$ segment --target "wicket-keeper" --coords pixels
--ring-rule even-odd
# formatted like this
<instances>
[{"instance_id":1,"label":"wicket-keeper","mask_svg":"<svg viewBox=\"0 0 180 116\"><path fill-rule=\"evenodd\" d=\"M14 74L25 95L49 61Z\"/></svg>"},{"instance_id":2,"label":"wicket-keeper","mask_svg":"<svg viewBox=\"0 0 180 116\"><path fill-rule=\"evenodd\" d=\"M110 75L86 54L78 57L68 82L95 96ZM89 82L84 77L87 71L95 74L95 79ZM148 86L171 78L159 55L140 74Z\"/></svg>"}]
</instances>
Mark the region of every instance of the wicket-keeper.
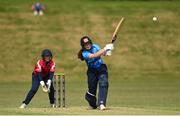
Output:
<instances>
[{"instance_id":1,"label":"wicket-keeper","mask_svg":"<svg viewBox=\"0 0 180 116\"><path fill-rule=\"evenodd\" d=\"M43 91L48 93L51 107L55 107L54 102L54 88L52 84L52 81L55 69L55 63L52 59L53 57L52 52L48 49L44 49L42 52L41 57L42 55L42 59L38 60L35 66L34 70L32 74L32 86L30 90L25 99L20 107L21 108L26 108L28 104L29 104L33 97L36 93L40 85L42 86Z\"/></svg>"}]
</instances>

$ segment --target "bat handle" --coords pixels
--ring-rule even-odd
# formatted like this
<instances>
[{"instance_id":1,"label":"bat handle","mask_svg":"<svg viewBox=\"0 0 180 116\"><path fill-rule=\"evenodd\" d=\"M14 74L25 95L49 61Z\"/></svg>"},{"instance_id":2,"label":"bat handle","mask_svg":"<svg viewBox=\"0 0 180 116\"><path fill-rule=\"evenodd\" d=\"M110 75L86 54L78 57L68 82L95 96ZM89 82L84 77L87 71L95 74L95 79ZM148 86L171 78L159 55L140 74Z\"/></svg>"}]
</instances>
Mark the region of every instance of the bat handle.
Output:
<instances>
[{"instance_id":1,"label":"bat handle","mask_svg":"<svg viewBox=\"0 0 180 116\"><path fill-rule=\"evenodd\" d=\"M117 37L117 35L114 35L112 38L111 44L112 43L114 43Z\"/></svg>"}]
</instances>

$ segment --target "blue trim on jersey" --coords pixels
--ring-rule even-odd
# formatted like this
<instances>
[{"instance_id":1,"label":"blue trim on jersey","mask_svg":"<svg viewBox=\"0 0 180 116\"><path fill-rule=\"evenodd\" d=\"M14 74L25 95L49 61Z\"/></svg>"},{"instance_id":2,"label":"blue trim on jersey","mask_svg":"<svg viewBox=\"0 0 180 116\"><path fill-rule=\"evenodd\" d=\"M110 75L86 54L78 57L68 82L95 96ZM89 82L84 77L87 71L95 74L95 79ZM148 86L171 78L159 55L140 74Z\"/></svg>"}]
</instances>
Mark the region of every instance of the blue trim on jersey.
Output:
<instances>
[{"instance_id":1,"label":"blue trim on jersey","mask_svg":"<svg viewBox=\"0 0 180 116\"><path fill-rule=\"evenodd\" d=\"M96 58L89 58L90 54L93 54L99 51L100 50L102 49L97 45L96 44L92 44L92 46L90 50L84 50L82 53L83 58L85 59L86 63L89 68L100 68L101 64L103 64L103 61L100 57Z\"/></svg>"}]
</instances>

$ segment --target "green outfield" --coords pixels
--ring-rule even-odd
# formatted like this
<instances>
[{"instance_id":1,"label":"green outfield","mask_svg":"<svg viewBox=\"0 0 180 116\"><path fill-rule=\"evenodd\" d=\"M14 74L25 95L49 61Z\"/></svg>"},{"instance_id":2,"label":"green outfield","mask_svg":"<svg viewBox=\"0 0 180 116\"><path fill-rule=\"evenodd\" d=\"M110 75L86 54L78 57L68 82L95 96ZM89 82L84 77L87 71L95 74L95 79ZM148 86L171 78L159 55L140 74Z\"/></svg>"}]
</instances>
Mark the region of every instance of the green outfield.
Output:
<instances>
[{"instance_id":1,"label":"green outfield","mask_svg":"<svg viewBox=\"0 0 180 116\"><path fill-rule=\"evenodd\" d=\"M160 1L140 0L136 1L106 0L44 0L42 1L46 8L45 15L40 17L34 16L31 11L31 6L36 0L27 1L23 0L0 0L0 53L1 57L0 68L0 115L9 114L85 114L97 114L102 115L109 114L167 114L180 114L180 38L180 2L176 0L166 1ZM111 57L103 57L104 61L108 65L109 71L109 80L110 84L107 104L108 110L103 112L98 110L87 110L87 104L84 99L84 95L87 89L86 74L86 64L80 62L77 58L76 54L80 48L79 41L83 35L89 35L95 43L99 43L101 47L110 41L112 34L117 23L123 17L125 17L125 21L115 44L115 48ZM31 85L31 74L35 64L43 48L50 48L53 52L57 67L56 72L66 73L66 109L55 109L49 108L48 97L40 88L27 109L18 109L22 101L29 90ZM152 21L153 16L158 17L157 21Z\"/></svg>"}]
</instances>

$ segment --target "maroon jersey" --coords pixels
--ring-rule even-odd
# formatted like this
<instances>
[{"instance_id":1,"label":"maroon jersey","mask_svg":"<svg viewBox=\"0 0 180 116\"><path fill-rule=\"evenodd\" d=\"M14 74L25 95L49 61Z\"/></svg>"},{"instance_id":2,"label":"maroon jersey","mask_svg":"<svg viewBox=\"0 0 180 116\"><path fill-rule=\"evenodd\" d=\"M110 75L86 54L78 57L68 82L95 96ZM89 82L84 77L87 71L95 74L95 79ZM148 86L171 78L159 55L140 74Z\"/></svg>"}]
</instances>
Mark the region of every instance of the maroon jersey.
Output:
<instances>
[{"instance_id":1,"label":"maroon jersey","mask_svg":"<svg viewBox=\"0 0 180 116\"><path fill-rule=\"evenodd\" d=\"M45 61L41 59L40 61L39 59L35 66L33 73L35 75L36 75L40 72L42 72L42 77L44 77L50 73L50 72L54 72L55 70L55 62L51 60L50 60L48 64L46 66L46 62Z\"/></svg>"}]
</instances>

